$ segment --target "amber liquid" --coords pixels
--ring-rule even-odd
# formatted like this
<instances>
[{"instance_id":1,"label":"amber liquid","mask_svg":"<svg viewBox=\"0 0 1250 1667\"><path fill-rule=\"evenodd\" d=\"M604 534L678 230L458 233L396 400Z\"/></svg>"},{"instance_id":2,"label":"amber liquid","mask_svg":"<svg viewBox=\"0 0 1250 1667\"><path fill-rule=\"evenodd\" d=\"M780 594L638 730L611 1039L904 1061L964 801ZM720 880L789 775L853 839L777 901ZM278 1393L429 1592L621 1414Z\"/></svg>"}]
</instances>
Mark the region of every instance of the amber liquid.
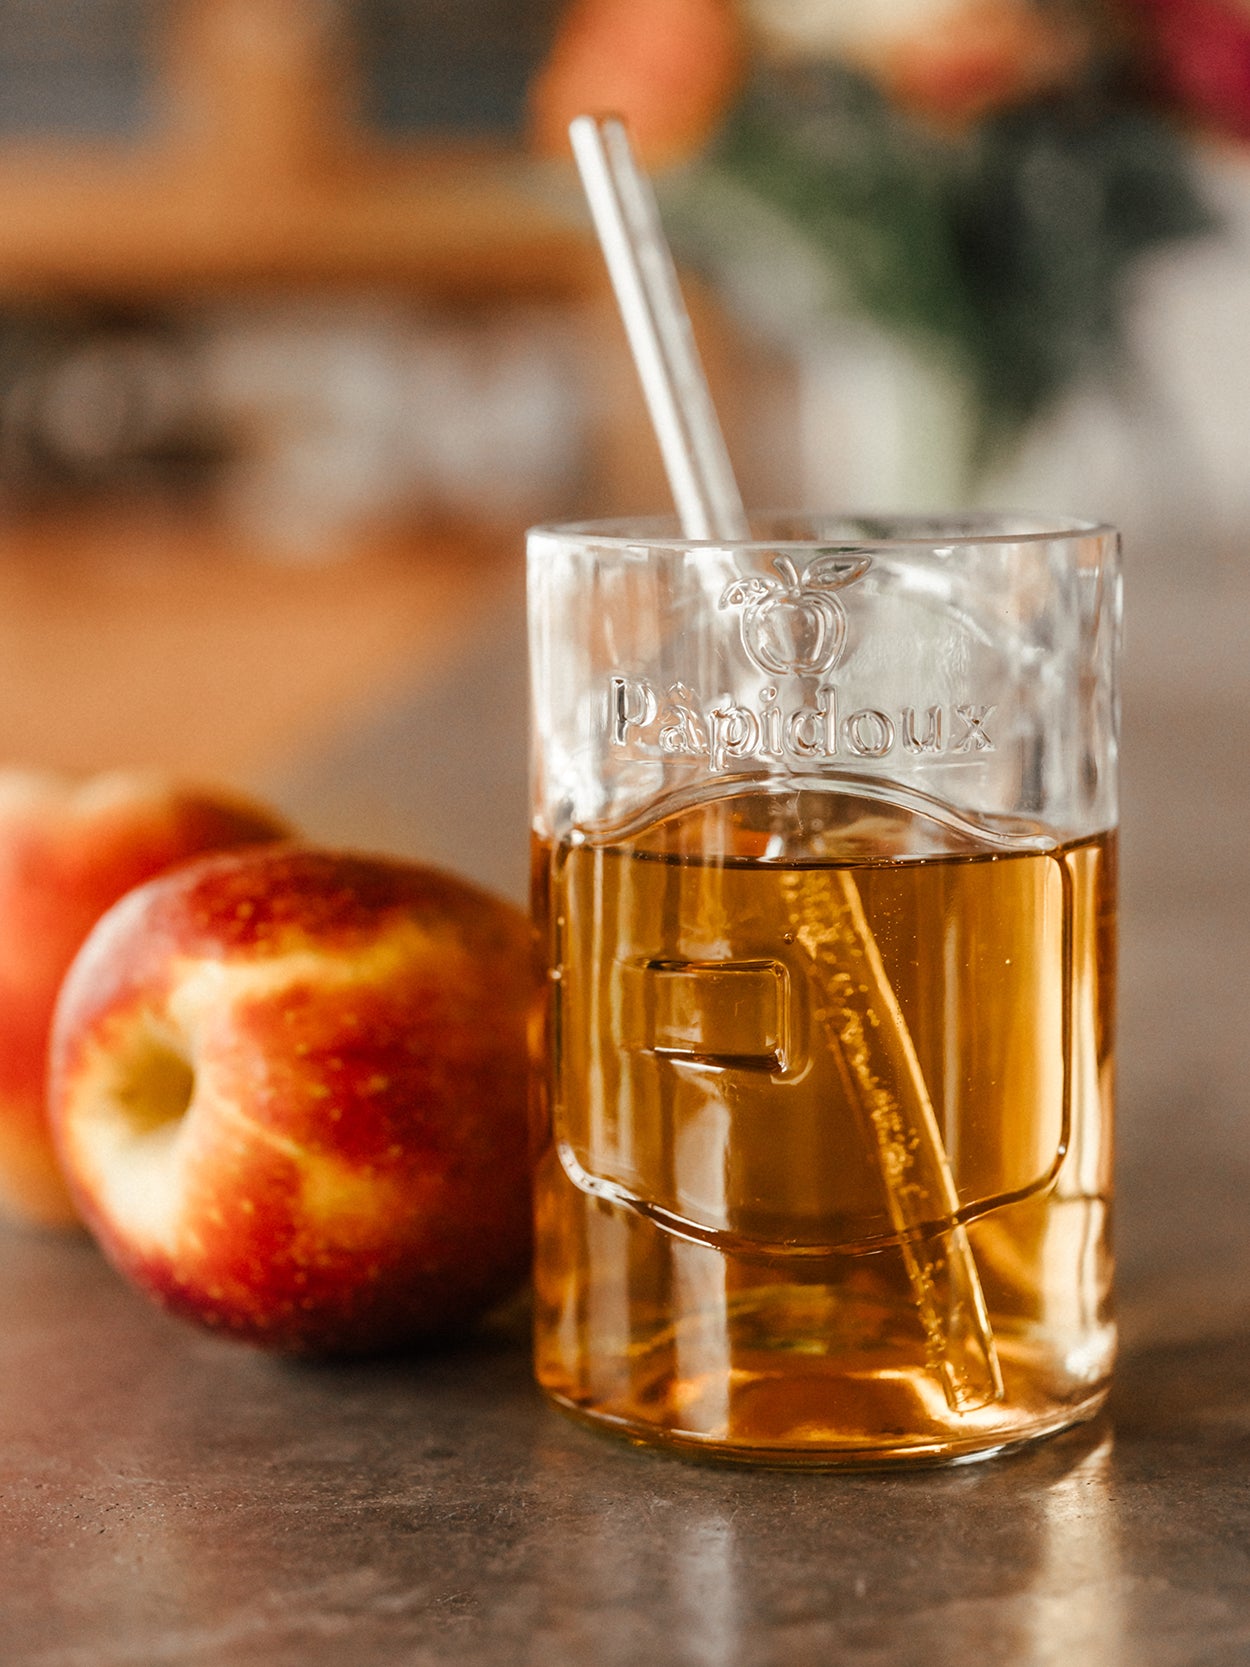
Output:
<instances>
[{"instance_id":1,"label":"amber liquid","mask_svg":"<svg viewBox=\"0 0 1250 1667\"><path fill-rule=\"evenodd\" d=\"M1088 1416L1102 1400L1114 1348L1108 1243L1114 927L1114 840L1109 834L1056 848L1017 829L1008 841L934 813L838 793L755 791L697 803L639 829L536 851L536 901L548 996L538 1112L537 1374L546 1391L567 1408L638 1438L733 1457L788 1463L865 1463L975 1456Z\"/></svg>"}]
</instances>

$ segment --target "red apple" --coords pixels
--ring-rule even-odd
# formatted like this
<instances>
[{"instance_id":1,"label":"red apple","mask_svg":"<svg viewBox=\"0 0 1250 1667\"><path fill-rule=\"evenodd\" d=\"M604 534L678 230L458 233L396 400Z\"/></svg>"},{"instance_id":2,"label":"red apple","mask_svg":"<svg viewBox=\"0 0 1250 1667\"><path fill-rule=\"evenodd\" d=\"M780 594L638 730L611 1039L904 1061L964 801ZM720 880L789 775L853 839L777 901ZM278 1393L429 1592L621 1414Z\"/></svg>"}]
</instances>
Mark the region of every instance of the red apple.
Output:
<instances>
[{"instance_id":1,"label":"red apple","mask_svg":"<svg viewBox=\"0 0 1250 1667\"><path fill-rule=\"evenodd\" d=\"M32 770L0 770L0 1209L17 1219L50 1225L70 1223L75 1215L56 1163L45 1112L48 1031L60 981L95 921L126 891L179 862L221 848L287 836L290 831L267 810L220 793L194 790L150 776L116 773L77 782Z\"/></svg>"},{"instance_id":2,"label":"red apple","mask_svg":"<svg viewBox=\"0 0 1250 1667\"><path fill-rule=\"evenodd\" d=\"M95 928L64 984L53 1036L50 1102L58 1149L78 1206L115 1266L168 1309L243 1340L291 1353L363 1353L396 1346L465 1322L519 1286L527 1271L530 1236L525 1027L529 980L527 921L518 910L451 876L401 862L286 844L203 859L130 893Z\"/></svg>"}]
</instances>

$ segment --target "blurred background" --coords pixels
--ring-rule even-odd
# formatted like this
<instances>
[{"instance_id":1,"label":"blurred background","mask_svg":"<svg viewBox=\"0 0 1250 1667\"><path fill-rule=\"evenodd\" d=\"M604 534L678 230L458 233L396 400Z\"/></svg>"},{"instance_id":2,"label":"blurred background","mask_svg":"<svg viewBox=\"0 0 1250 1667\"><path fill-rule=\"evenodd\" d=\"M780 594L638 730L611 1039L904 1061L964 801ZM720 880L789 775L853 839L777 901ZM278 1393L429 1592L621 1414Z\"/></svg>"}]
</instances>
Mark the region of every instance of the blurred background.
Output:
<instances>
[{"instance_id":1,"label":"blurred background","mask_svg":"<svg viewBox=\"0 0 1250 1667\"><path fill-rule=\"evenodd\" d=\"M1246 1210L1224 1211L1219 1241L1203 1234L1211 1197L1245 1198L1250 1165L1243 1135L1247 912L1241 880L1250 799L1250 674L1242 642L1250 585L1250 12L1244 0L283 0L0 0L0 749L13 762L77 770L144 765L259 791L321 838L431 858L520 896L525 868L523 530L530 520L662 508L667 493L562 142L577 108L621 108L655 169L746 496L758 504L937 509L962 502L1084 514L1119 522L1127 545L1125 1177L1139 1204L1122 1246L1144 1266L1153 1219L1189 1222L1155 1272L1191 1317L1212 1300L1206 1269Z\"/></svg>"}]
</instances>

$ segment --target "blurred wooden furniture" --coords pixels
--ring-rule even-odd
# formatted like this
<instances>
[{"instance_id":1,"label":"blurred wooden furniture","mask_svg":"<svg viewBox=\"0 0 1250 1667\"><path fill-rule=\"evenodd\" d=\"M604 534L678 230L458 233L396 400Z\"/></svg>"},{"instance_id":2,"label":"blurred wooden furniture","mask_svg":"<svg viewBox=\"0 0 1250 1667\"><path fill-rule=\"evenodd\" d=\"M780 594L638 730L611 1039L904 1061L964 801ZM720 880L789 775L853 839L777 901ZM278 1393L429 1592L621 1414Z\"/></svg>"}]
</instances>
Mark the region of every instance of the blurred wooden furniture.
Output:
<instances>
[{"instance_id":1,"label":"blurred wooden furniture","mask_svg":"<svg viewBox=\"0 0 1250 1667\"><path fill-rule=\"evenodd\" d=\"M551 502L546 515L662 508L667 491L593 238L577 217L577 191L547 191L520 151L482 144L388 143L357 121L353 56L341 27L349 9L296 0L165 0L152 53L157 120L139 140L109 145L6 139L0 145L0 307L56 314L165 318L289 297L381 295L452 310L548 305L562 310L581 344L588 471L580 502ZM250 535L186 506L108 503L31 512L0 508L0 757L76 769L132 764L262 781L296 755L328 744L359 714L411 683L443 675L471 635L473 620L521 562L521 525L454 532L396 528L336 542L340 566L265 566ZM784 428L758 396L778 389L774 363L746 344L706 294L693 310L747 486L763 436L775 447Z\"/></svg>"},{"instance_id":2,"label":"blurred wooden furniture","mask_svg":"<svg viewBox=\"0 0 1250 1667\"><path fill-rule=\"evenodd\" d=\"M474 620L482 593L500 582L500 551L456 534L425 533L416 551L408 540L379 540L349 561L317 566L292 566L241 559L237 543L206 521L119 510L0 528L0 758L74 771L141 766L202 780L266 780L290 758L335 736L411 683L443 677Z\"/></svg>"},{"instance_id":3,"label":"blurred wooden furniture","mask_svg":"<svg viewBox=\"0 0 1250 1667\"><path fill-rule=\"evenodd\" d=\"M353 61L337 9L298 0L171 0L150 10L160 27L151 49L156 124L137 141L111 144L7 138L0 147L0 303L16 310L160 314L211 300L379 291L463 307L535 300L567 303L598 285L597 256L580 227L545 206L527 184L523 158L482 144L387 146L353 118ZM256 777L340 730L407 680L437 676L464 633L478 593L497 582L501 542L519 559L520 528L499 532L494 545L467 530L366 533L333 565L282 566L254 560L254 540L191 506L103 503L0 514L0 757L77 770L140 764L193 775Z\"/></svg>"},{"instance_id":4,"label":"blurred wooden furniture","mask_svg":"<svg viewBox=\"0 0 1250 1667\"><path fill-rule=\"evenodd\" d=\"M598 282L597 256L586 237L532 190L519 156L485 144L388 146L353 119L353 59L334 8L295 0L171 0L155 11L165 24L152 49L158 124L142 142L110 146L8 140L0 148L0 296L154 299L268 285L356 287L380 283L458 299L520 295L569 297Z\"/></svg>"}]
</instances>

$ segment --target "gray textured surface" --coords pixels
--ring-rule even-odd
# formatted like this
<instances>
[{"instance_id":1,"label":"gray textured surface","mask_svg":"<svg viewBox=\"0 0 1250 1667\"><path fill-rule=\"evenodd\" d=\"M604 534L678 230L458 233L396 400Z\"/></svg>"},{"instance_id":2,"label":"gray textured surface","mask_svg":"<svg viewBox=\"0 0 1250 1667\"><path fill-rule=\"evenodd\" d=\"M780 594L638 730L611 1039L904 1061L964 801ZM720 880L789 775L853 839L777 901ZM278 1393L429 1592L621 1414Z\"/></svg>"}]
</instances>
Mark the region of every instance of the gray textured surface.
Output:
<instances>
[{"instance_id":1,"label":"gray textured surface","mask_svg":"<svg viewBox=\"0 0 1250 1667\"><path fill-rule=\"evenodd\" d=\"M532 1390L520 1321L456 1352L349 1370L290 1368L175 1326L124 1290L85 1244L0 1236L0 1661L7 1667L319 1667L319 1663L552 1667L892 1667L1061 1663L1092 1667L1230 1667L1250 1661L1250 1149L1245 1085L1250 1074L1250 908L1243 879L1250 817L1250 674L1240 644L1250 582L1238 580L1225 596L1148 587L1135 613L1126 734L1126 881L1120 1242L1126 1347L1109 1413L1099 1424L986 1465L933 1474L843 1477L700 1468L616 1446L562 1420ZM420 694L289 786L337 837L431 845L485 877L506 875L523 850L523 829L490 808L516 801L523 746L523 676L513 606L486 617L458 695ZM415 770L422 757L460 759L473 788L448 835L455 774Z\"/></svg>"},{"instance_id":2,"label":"gray textured surface","mask_svg":"<svg viewBox=\"0 0 1250 1667\"><path fill-rule=\"evenodd\" d=\"M2 1280L5 1375L0 1400L5 1663L19 1667L151 1667L155 1664L504 1663L746 1667L769 1663L1023 1663L1230 1664L1250 1660L1250 1355L1243 1335L1128 1351L1109 1419L1014 1458L928 1475L839 1477L703 1468L634 1452L573 1426L541 1403L529 1383L523 1335L503 1332L459 1352L346 1370L290 1368L176 1327L122 1291L85 1247L5 1239Z\"/></svg>"}]
</instances>

